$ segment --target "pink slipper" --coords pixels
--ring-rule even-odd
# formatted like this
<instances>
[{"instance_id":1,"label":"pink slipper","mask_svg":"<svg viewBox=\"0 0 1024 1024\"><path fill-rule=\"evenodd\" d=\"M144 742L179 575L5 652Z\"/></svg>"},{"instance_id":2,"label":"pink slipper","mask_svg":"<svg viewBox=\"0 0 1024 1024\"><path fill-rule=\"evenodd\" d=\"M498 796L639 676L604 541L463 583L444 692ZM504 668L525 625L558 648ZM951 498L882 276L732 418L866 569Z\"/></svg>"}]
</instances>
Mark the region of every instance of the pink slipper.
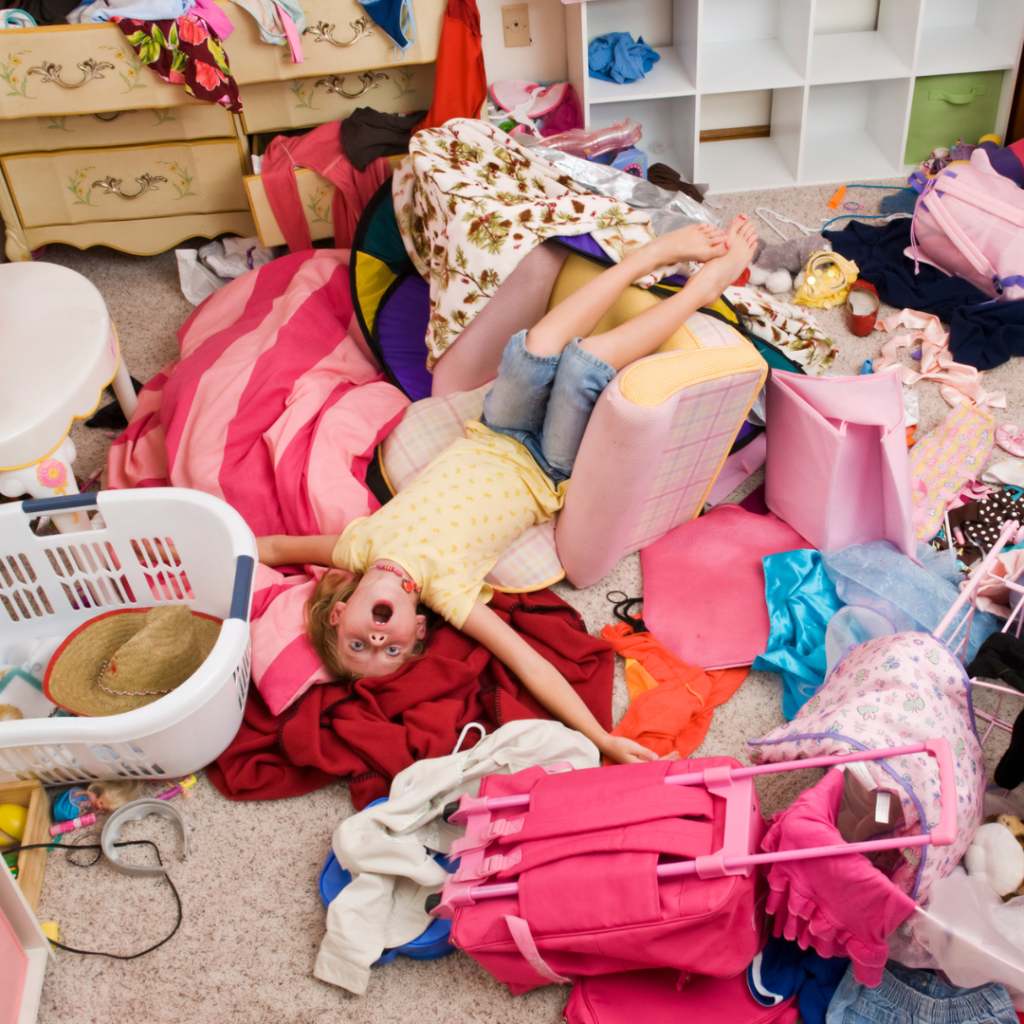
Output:
<instances>
[{"instance_id":1,"label":"pink slipper","mask_svg":"<svg viewBox=\"0 0 1024 1024\"><path fill-rule=\"evenodd\" d=\"M1008 453L1016 457L1024 458L1024 431L1019 427L1013 424L1005 423L997 427L995 434L995 439L998 446Z\"/></svg>"}]
</instances>

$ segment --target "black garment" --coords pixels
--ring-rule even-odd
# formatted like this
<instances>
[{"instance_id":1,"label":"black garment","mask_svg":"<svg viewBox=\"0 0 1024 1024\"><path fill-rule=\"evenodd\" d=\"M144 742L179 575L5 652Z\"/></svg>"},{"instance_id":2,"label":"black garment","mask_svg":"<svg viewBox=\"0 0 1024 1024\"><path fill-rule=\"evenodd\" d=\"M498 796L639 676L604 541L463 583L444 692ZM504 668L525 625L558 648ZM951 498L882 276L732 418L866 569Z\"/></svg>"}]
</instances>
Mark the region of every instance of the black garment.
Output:
<instances>
[{"instance_id":1,"label":"black garment","mask_svg":"<svg viewBox=\"0 0 1024 1024\"><path fill-rule=\"evenodd\" d=\"M669 191L680 191L700 204L703 204L703 197L695 186L682 180L678 172L663 163L654 163L648 169L648 179L651 183Z\"/></svg>"},{"instance_id":2,"label":"black garment","mask_svg":"<svg viewBox=\"0 0 1024 1024\"><path fill-rule=\"evenodd\" d=\"M950 324L949 347L956 360L985 371L1007 362L1013 356L1024 355L1024 299L988 303L961 307L954 312Z\"/></svg>"},{"instance_id":3,"label":"black garment","mask_svg":"<svg viewBox=\"0 0 1024 1024\"><path fill-rule=\"evenodd\" d=\"M418 124L424 120L427 112L422 110L406 114L384 113L368 107L359 107L341 125L341 136L346 156L359 171L364 171L376 158L407 153L411 135Z\"/></svg>"},{"instance_id":4,"label":"black garment","mask_svg":"<svg viewBox=\"0 0 1024 1024\"><path fill-rule=\"evenodd\" d=\"M13 0L8 6L23 10L31 16L38 26L61 24L67 24L67 15L79 4L80 0L23 0Z\"/></svg>"},{"instance_id":5,"label":"black garment","mask_svg":"<svg viewBox=\"0 0 1024 1024\"><path fill-rule=\"evenodd\" d=\"M976 656L967 667L968 676L996 680L1024 692L1024 639L1019 639L1011 634L998 632L989 636L981 645Z\"/></svg>"},{"instance_id":6,"label":"black garment","mask_svg":"<svg viewBox=\"0 0 1024 1024\"><path fill-rule=\"evenodd\" d=\"M1006 789L1014 789L1024 781L1024 710L1018 714L1013 727L1010 744L1000 761L994 773L994 780L999 787Z\"/></svg>"},{"instance_id":7,"label":"black garment","mask_svg":"<svg viewBox=\"0 0 1024 1024\"><path fill-rule=\"evenodd\" d=\"M855 222L849 223L844 230L823 232L824 237L831 241L834 251L858 264L860 276L875 286L882 300L897 309L909 308L936 315L947 324L959 308L989 301L988 296L963 279L950 276L929 264L919 263L919 273L914 273L914 262L902 254L910 241L910 218L901 218L881 227Z\"/></svg>"}]
</instances>

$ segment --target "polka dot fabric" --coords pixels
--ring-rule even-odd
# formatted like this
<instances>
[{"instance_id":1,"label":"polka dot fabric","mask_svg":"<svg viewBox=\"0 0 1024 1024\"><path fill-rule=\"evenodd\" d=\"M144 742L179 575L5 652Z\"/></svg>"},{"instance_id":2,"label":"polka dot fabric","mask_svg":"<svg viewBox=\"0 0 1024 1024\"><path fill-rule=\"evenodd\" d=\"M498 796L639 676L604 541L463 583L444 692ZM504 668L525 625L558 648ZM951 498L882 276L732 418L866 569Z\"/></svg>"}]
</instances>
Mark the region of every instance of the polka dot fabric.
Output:
<instances>
[{"instance_id":1,"label":"polka dot fabric","mask_svg":"<svg viewBox=\"0 0 1024 1024\"><path fill-rule=\"evenodd\" d=\"M478 421L466 423L466 437L456 440L384 506L368 518L355 519L342 534L332 556L335 566L362 573L381 559L397 562L420 585L422 602L460 629L476 598L489 602L493 589L483 581L502 553L531 525L551 520L563 504L567 481L556 488L522 445L507 436L494 434Z\"/></svg>"}]
</instances>

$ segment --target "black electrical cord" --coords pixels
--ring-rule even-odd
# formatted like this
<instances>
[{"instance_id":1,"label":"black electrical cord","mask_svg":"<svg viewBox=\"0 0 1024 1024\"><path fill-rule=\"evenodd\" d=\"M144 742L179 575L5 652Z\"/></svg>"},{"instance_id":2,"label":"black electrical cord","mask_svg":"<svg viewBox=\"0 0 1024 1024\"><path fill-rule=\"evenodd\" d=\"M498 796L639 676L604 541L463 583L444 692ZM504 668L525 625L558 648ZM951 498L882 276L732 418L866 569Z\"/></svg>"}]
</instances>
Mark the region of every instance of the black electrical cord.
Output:
<instances>
[{"instance_id":1,"label":"black electrical cord","mask_svg":"<svg viewBox=\"0 0 1024 1024\"><path fill-rule=\"evenodd\" d=\"M171 932L156 944L140 952L128 955L117 954L100 951L82 950L68 946L54 940L49 940L52 945L62 950L79 954L103 956L121 960L133 960L154 951L169 941L178 931L182 922L182 907L180 896L169 875L165 871L164 876L175 899L177 911L177 920ZM21 845L20 850L40 849L63 850L70 855L79 850L102 850L101 844L83 844L65 845L50 843ZM163 866L159 850L155 843L149 840L136 840L134 841L120 841L113 844L117 848L128 846L145 845L151 846L156 854L159 864ZM97 854L93 861L84 865L68 857L68 862L73 866L84 868L93 867L99 860L101 855Z\"/></svg>"}]
</instances>

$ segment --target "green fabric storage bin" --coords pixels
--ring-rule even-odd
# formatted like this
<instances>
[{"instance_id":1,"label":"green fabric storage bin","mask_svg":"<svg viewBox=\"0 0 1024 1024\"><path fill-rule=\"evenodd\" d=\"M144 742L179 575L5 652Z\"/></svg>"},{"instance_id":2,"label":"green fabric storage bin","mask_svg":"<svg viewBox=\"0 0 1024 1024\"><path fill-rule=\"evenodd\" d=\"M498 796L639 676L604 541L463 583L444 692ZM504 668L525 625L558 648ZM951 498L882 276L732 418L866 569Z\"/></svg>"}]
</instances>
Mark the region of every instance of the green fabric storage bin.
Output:
<instances>
[{"instance_id":1,"label":"green fabric storage bin","mask_svg":"<svg viewBox=\"0 0 1024 1024\"><path fill-rule=\"evenodd\" d=\"M960 139L969 144L977 144L981 136L994 132L1003 80L1003 71L996 71L920 77L916 79L911 109L905 163L916 164L926 159L936 147L952 147Z\"/></svg>"}]
</instances>

